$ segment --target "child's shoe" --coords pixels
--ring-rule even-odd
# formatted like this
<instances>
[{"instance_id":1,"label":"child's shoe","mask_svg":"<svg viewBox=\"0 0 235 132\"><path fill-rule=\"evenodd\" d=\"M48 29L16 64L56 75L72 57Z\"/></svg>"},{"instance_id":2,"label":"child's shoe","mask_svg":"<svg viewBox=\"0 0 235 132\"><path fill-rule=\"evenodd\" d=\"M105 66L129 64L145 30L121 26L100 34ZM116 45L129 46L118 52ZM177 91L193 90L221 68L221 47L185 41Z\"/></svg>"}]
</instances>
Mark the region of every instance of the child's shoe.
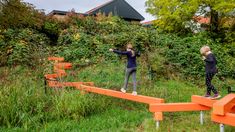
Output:
<instances>
[{"instance_id":1,"label":"child's shoe","mask_svg":"<svg viewBox=\"0 0 235 132\"><path fill-rule=\"evenodd\" d=\"M120 91L124 93L126 93L126 90L123 88L122 87Z\"/></svg>"},{"instance_id":2,"label":"child's shoe","mask_svg":"<svg viewBox=\"0 0 235 132\"><path fill-rule=\"evenodd\" d=\"M213 94L215 95L211 98L213 99L217 99L221 97L221 94L220 96L217 92L217 94Z\"/></svg>"},{"instance_id":3,"label":"child's shoe","mask_svg":"<svg viewBox=\"0 0 235 132\"><path fill-rule=\"evenodd\" d=\"M136 93L138 92L134 91L133 90L132 95L136 96L138 94Z\"/></svg>"}]
</instances>

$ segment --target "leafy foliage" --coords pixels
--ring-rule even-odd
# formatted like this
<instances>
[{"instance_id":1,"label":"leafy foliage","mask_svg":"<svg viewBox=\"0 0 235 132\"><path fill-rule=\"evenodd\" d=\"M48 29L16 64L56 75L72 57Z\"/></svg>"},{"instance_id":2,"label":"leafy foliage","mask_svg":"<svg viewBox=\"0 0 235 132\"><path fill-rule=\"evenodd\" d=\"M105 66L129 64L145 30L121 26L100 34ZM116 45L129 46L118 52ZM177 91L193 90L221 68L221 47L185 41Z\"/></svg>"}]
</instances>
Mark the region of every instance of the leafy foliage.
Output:
<instances>
[{"instance_id":1,"label":"leafy foliage","mask_svg":"<svg viewBox=\"0 0 235 132\"><path fill-rule=\"evenodd\" d=\"M222 19L227 18L233 18L234 20L234 13L233 13L235 5L235 1L233 0L228 1L220 0L215 1L207 0L190 0L186 1L176 0L148 0L146 3L147 8L147 12L157 17L159 19L155 21L161 31L162 30L169 32L184 32L188 24L194 17L196 15L208 17L211 19L210 22L209 26L210 32L214 33L218 33L226 22L227 21L221 21Z\"/></svg>"},{"instance_id":2,"label":"leafy foliage","mask_svg":"<svg viewBox=\"0 0 235 132\"><path fill-rule=\"evenodd\" d=\"M48 41L47 37L45 37L45 35L40 34L37 32L33 30L28 29L24 29L18 30L9 29L0 32L1 39L0 40L0 64L3 65L24 65L35 66L39 63L40 63L47 53L47 49L46 45Z\"/></svg>"},{"instance_id":3,"label":"leafy foliage","mask_svg":"<svg viewBox=\"0 0 235 132\"><path fill-rule=\"evenodd\" d=\"M19 28L31 27L40 29L43 24L44 18L45 18L45 14L41 11L40 10L36 10L34 6L33 5L28 3L22 2L22 0L2 0L0 1L2 8L0 14L0 28L2 29L6 29L10 28L14 29Z\"/></svg>"},{"instance_id":4,"label":"leafy foliage","mask_svg":"<svg viewBox=\"0 0 235 132\"><path fill-rule=\"evenodd\" d=\"M200 55L199 50L203 45L208 45L211 47L212 51L216 56L218 62L219 76L235 76L235 63L233 59L234 57L234 53L233 49L229 48L231 46L229 45L226 47L220 44L215 42L209 38L209 37L204 34L200 34L192 36L184 37L179 37L173 34L162 34L157 36L156 40L155 50L153 50L152 54L151 52L149 53L151 57L150 60L153 60L151 62L152 70L158 72L160 71L164 73L163 75L170 72L170 74L174 74L181 73L188 76L188 75L196 77L199 77L204 75L204 63L202 60ZM154 60L156 60L156 62L152 62ZM162 62L160 63L160 65L158 61ZM159 66L161 67L159 70Z\"/></svg>"}]
</instances>

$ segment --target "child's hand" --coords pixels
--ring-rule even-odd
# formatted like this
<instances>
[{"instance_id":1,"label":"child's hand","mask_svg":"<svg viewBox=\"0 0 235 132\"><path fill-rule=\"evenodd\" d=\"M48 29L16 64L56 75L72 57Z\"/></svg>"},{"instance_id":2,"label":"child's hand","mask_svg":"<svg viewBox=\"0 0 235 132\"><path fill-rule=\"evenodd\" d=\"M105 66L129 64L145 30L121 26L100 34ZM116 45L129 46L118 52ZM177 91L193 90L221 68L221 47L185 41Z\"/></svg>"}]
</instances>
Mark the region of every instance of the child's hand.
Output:
<instances>
[{"instance_id":1,"label":"child's hand","mask_svg":"<svg viewBox=\"0 0 235 132\"><path fill-rule=\"evenodd\" d=\"M109 49L109 51L113 52L113 49Z\"/></svg>"},{"instance_id":2,"label":"child's hand","mask_svg":"<svg viewBox=\"0 0 235 132\"><path fill-rule=\"evenodd\" d=\"M202 57L203 62L206 58L205 56L202 56Z\"/></svg>"}]
</instances>

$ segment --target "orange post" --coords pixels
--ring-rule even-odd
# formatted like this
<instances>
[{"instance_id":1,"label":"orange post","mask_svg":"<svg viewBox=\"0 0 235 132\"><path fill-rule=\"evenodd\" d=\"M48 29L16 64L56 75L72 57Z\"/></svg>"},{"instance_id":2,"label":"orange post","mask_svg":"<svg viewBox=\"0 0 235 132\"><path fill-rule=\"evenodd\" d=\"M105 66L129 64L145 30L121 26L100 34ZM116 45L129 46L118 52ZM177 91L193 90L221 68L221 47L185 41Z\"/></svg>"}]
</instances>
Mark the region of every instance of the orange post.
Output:
<instances>
[{"instance_id":1,"label":"orange post","mask_svg":"<svg viewBox=\"0 0 235 132\"><path fill-rule=\"evenodd\" d=\"M162 121L163 119L163 113L161 112L155 112L154 115L154 120L158 121Z\"/></svg>"},{"instance_id":2,"label":"orange post","mask_svg":"<svg viewBox=\"0 0 235 132\"><path fill-rule=\"evenodd\" d=\"M213 107L213 104L218 100L214 100L203 97L204 96L193 95L191 98L192 102L195 103L203 105L209 107Z\"/></svg>"},{"instance_id":3,"label":"orange post","mask_svg":"<svg viewBox=\"0 0 235 132\"><path fill-rule=\"evenodd\" d=\"M170 112L185 111L199 111L210 110L211 108L209 107L194 103L161 103L157 104L150 104L150 109L149 107L150 112Z\"/></svg>"},{"instance_id":4,"label":"orange post","mask_svg":"<svg viewBox=\"0 0 235 132\"><path fill-rule=\"evenodd\" d=\"M75 87L78 88L76 89L83 90L89 92L96 93L100 94L114 97L118 98L127 99L125 100L130 100L142 103L150 104L155 103L163 103L164 101L163 99L151 97L147 96L137 95L136 96L128 93L123 93L121 92L108 89L105 89L94 87L82 85L79 85Z\"/></svg>"}]
</instances>

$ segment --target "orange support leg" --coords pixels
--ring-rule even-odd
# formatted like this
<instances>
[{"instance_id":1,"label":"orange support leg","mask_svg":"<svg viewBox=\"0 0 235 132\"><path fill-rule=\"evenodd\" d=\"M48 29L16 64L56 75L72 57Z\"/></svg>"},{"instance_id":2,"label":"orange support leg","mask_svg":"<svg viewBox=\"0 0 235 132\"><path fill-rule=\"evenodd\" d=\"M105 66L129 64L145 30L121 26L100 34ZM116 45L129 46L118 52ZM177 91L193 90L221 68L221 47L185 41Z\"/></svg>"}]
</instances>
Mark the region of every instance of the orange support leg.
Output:
<instances>
[{"instance_id":1,"label":"orange support leg","mask_svg":"<svg viewBox=\"0 0 235 132\"><path fill-rule=\"evenodd\" d=\"M154 120L158 121L162 121L163 119L163 113L161 112L155 112L154 115Z\"/></svg>"}]
</instances>

